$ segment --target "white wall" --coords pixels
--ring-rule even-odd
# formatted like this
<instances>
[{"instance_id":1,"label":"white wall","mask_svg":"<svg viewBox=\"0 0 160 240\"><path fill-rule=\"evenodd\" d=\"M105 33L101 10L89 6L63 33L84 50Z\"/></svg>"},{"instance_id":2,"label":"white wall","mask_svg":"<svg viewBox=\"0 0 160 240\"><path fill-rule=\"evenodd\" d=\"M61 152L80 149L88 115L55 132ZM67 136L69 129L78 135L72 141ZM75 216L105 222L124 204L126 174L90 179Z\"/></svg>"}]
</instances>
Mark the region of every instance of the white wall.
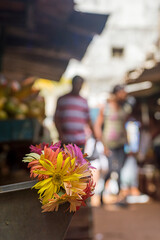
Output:
<instances>
[{"instance_id":1,"label":"white wall","mask_svg":"<svg viewBox=\"0 0 160 240\"><path fill-rule=\"evenodd\" d=\"M71 61L65 74L66 77L71 77L75 74L81 74L86 78L89 85L89 92L91 97L100 96L102 92L109 91L113 85L124 81L124 76L127 71L142 66L146 58L147 53L151 52L159 36L158 30L159 26L159 18L160 0L88 0L74 0L77 4L76 9L80 11L103 13L111 14L104 30L100 36L95 36L81 62L74 60ZM112 47L124 47L124 56L120 58L113 58L111 52Z\"/></svg>"}]
</instances>

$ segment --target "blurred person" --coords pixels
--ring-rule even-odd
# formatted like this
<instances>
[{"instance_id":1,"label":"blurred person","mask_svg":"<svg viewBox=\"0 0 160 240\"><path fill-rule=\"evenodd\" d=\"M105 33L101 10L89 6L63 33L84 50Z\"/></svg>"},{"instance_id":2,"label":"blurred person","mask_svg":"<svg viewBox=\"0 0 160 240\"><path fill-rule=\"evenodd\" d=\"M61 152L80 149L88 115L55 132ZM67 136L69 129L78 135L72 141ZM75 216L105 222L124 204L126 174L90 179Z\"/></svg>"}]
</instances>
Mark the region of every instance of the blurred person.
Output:
<instances>
[{"instance_id":1,"label":"blurred person","mask_svg":"<svg viewBox=\"0 0 160 240\"><path fill-rule=\"evenodd\" d=\"M160 169L160 125L159 123L160 121L156 120L153 116L151 119L150 117L150 126L151 132L152 146L155 158L155 164L158 169Z\"/></svg>"},{"instance_id":2,"label":"blurred person","mask_svg":"<svg viewBox=\"0 0 160 240\"><path fill-rule=\"evenodd\" d=\"M102 142L97 139L96 141L91 135L87 140L85 148L85 153L86 151L88 155L87 159L91 162L91 164L95 169L94 168L92 172L94 181L95 183L96 181L95 192L94 196L91 197L91 205L94 206L98 206L100 205L100 201L99 196L102 190L103 190L104 182L104 177L106 174L108 170L108 160L105 154L104 153L104 147Z\"/></svg>"},{"instance_id":3,"label":"blurred person","mask_svg":"<svg viewBox=\"0 0 160 240\"><path fill-rule=\"evenodd\" d=\"M76 75L78 76L73 77L72 82L72 91L67 94L62 96L57 100L57 104L55 114L55 125L57 129L59 136L59 140L61 140L62 144L68 144L70 143L75 144L84 150L85 145L86 141L85 127L88 125L90 128L94 137L95 137L95 135L92 123L90 117L89 109L88 104L86 99L81 96L80 95L80 91L84 82L84 79L80 76Z\"/></svg>"},{"instance_id":4,"label":"blurred person","mask_svg":"<svg viewBox=\"0 0 160 240\"><path fill-rule=\"evenodd\" d=\"M128 144L125 145L125 147L126 159L123 167L121 171L121 192L124 196L124 197L128 195L140 195L140 192L138 188L138 172L137 156L136 158L139 148L140 136L140 132L139 128L140 126L140 122L136 121L134 118L130 118L125 125L127 134Z\"/></svg>"},{"instance_id":5,"label":"blurred person","mask_svg":"<svg viewBox=\"0 0 160 240\"><path fill-rule=\"evenodd\" d=\"M120 173L125 161L126 155L125 157L124 146L127 142L127 136L125 126L126 119L127 115L123 107L127 97L127 94L125 90L123 85L116 85L113 89L111 94L106 103L105 107L101 109L96 125L97 136L102 139L103 145L104 143L105 153L108 158L109 164L109 166L108 171L105 177L105 183L112 177L116 180L118 186L117 195L120 191ZM103 192L102 190L101 195L101 204L103 204L103 194L105 186L104 184ZM103 129L102 131L102 127L103 125Z\"/></svg>"},{"instance_id":6,"label":"blurred person","mask_svg":"<svg viewBox=\"0 0 160 240\"><path fill-rule=\"evenodd\" d=\"M140 122L139 122L134 119L130 119L126 124L128 143L125 147L125 150L127 157L123 167L121 171L121 194L125 199L127 203L145 203L149 201L149 196L140 192L139 187L139 167L137 161L137 154L139 150L140 142L140 126L141 126ZM143 138L144 143L146 143L144 140Z\"/></svg>"},{"instance_id":7,"label":"blurred person","mask_svg":"<svg viewBox=\"0 0 160 240\"><path fill-rule=\"evenodd\" d=\"M121 173L121 189L124 195L124 196L131 195L139 195L140 193L138 189L138 167L136 159L134 155L135 154L130 153L126 155L128 156L127 157L123 167L122 166Z\"/></svg>"},{"instance_id":8,"label":"blurred person","mask_svg":"<svg viewBox=\"0 0 160 240\"><path fill-rule=\"evenodd\" d=\"M140 139L138 155L137 158L138 156L138 162L141 167L145 165L147 163L151 162L150 156L148 155L150 155L150 151L152 146L152 141L151 130L149 124L143 124L142 122L140 130ZM153 158L152 154L151 153L151 158Z\"/></svg>"},{"instance_id":9,"label":"blurred person","mask_svg":"<svg viewBox=\"0 0 160 240\"><path fill-rule=\"evenodd\" d=\"M138 180L138 175L139 171L138 167L137 160L134 153L133 152L129 152L127 155L127 157L123 167L121 171L121 195L126 202L130 204L135 203L145 203L149 201L149 196L141 193L138 187L139 183Z\"/></svg>"}]
</instances>

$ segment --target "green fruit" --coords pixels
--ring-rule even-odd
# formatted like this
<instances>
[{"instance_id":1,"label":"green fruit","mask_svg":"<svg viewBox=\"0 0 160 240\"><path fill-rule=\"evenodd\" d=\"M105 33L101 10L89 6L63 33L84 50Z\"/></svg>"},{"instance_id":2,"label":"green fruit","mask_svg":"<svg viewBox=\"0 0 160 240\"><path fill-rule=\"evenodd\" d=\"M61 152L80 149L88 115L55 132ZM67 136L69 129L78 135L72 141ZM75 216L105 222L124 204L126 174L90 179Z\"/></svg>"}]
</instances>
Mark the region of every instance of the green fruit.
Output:
<instances>
[{"instance_id":1,"label":"green fruit","mask_svg":"<svg viewBox=\"0 0 160 240\"><path fill-rule=\"evenodd\" d=\"M3 120L7 119L8 117L7 113L3 110L0 110L0 119Z\"/></svg>"},{"instance_id":2,"label":"green fruit","mask_svg":"<svg viewBox=\"0 0 160 240\"><path fill-rule=\"evenodd\" d=\"M0 110L3 109L7 100L7 98L5 97L0 97Z\"/></svg>"},{"instance_id":3,"label":"green fruit","mask_svg":"<svg viewBox=\"0 0 160 240\"><path fill-rule=\"evenodd\" d=\"M19 113L17 114L22 114L26 115L28 113L29 109L29 108L26 104L22 103L21 102L18 106L17 112Z\"/></svg>"},{"instance_id":4,"label":"green fruit","mask_svg":"<svg viewBox=\"0 0 160 240\"><path fill-rule=\"evenodd\" d=\"M13 115L17 113L18 109L18 103L19 103L17 99L15 98L10 98L5 104L4 108L8 114Z\"/></svg>"}]
</instances>

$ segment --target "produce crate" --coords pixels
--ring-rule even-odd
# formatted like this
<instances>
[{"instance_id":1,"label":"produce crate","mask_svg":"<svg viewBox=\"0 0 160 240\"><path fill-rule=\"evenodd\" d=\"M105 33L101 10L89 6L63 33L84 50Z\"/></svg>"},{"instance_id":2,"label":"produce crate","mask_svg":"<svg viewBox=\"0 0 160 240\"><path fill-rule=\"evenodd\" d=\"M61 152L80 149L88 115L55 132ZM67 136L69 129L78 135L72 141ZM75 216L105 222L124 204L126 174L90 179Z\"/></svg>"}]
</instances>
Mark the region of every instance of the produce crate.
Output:
<instances>
[{"instance_id":1,"label":"produce crate","mask_svg":"<svg viewBox=\"0 0 160 240\"><path fill-rule=\"evenodd\" d=\"M35 181L27 181L29 182L24 182L2 186L0 186L0 204L1 208L0 221L0 240L45 240L60 240L64 239L65 234L72 217L74 213L66 212L67 207L65 204L60 206L59 210L57 212L53 212L41 213L41 205L36 190L31 190L31 188L35 183Z\"/></svg>"},{"instance_id":2,"label":"produce crate","mask_svg":"<svg viewBox=\"0 0 160 240\"><path fill-rule=\"evenodd\" d=\"M1 130L0 138L0 142L21 141L24 140L32 140L37 137L39 129L40 129L40 125L37 119L32 118L32 119L27 118L29 119L20 120L12 119L4 120L0 120L0 132Z\"/></svg>"}]
</instances>

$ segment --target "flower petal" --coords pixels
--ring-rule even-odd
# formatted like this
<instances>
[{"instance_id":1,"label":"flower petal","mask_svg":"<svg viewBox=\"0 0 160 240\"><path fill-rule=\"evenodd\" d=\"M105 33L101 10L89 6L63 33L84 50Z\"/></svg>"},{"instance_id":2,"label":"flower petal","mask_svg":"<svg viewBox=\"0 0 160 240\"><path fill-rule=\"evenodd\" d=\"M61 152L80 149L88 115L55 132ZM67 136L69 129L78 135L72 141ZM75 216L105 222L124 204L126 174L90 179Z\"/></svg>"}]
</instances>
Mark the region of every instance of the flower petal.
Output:
<instances>
[{"instance_id":1,"label":"flower petal","mask_svg":"<svg viewBox=\"0 0 160 240\"><path fill-rule=\"evenodd\" d=\"M62 165L63 161L63 157L62 152L60 152L57 157L57 163L56 170L57 172L61 170Z\"/></svg>"}]
</instances>

